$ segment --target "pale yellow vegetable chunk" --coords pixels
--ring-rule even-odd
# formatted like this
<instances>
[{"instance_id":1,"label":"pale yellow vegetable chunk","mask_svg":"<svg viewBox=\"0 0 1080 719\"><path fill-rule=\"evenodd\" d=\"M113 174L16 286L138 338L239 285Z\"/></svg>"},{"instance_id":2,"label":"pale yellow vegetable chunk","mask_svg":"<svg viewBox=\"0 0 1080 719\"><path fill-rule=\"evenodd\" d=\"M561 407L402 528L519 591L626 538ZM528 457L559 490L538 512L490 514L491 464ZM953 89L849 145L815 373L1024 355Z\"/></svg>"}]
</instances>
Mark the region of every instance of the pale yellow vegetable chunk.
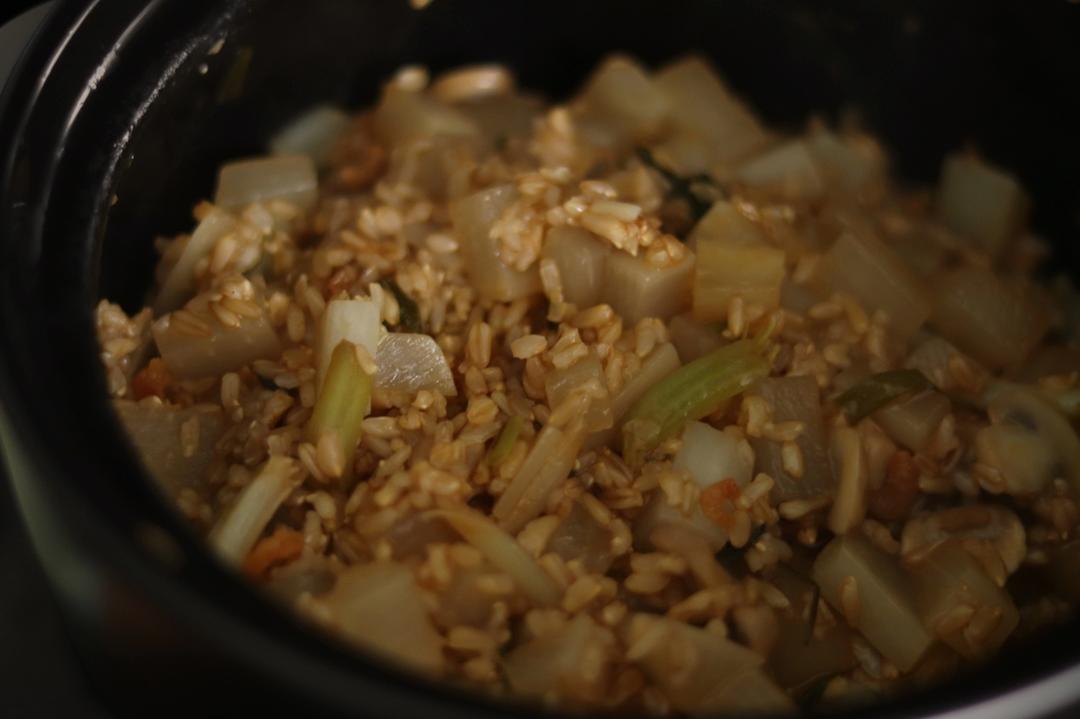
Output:
<instances>
[{"instance_id":1,"label":"pale yellow vegetable chunk","mask_svg":"<svg viewBox=\"0 0 1080 719\"><path fill-rule=\"evenodd\" d=\"M880 652L902 671L909 671L933 643L933 638L923 625L917 609L914 586L909 576L901 569L893 558L876 548L860 535L848 534L834 539L823 549L814 562L812 576L827 601Z\"/></svg>"},{"instance_id":2,"label":"pale yellow vegetable chunk","mask_svg":"<svg viewBox=\"0 0 1080 719\"><path fill-rule=\"evenodd\" d=\"M669 103L668 99L643 67L632 59L621 56L614 56L605 61L594 73L587 84L580 98L585 112L589 117L610 127L622 142L642 142L656 136L664 127L668 115Z\"/></svg>"},{"instance_id":3,"label":"pale yellow vegetable chunk","mask_svg":"<svg viewBox=\"0 0 1080 719\"><path fill-rule=\"evenodd\" d=\"M945 159L937 197L937 212L949 227L973 240L983 249L993 255L997 255L1016 232L1023 221L1027 208L1027 201L1022 189L1015 178L996 167L967 154L954 154Z\"/></svg>"}]
</instances>

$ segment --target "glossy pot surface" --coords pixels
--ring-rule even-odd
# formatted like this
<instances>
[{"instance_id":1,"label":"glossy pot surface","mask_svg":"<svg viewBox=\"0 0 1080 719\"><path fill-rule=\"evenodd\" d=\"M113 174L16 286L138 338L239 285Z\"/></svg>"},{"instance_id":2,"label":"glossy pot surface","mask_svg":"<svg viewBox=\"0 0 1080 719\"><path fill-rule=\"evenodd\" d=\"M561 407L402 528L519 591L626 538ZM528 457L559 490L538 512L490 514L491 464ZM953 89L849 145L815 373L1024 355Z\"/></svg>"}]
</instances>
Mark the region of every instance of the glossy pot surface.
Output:
<instances>
[{"instance_id":1,"label":"glossy pot surface","mask_svg":"<svg viewBox=\"0 0 1080 719\"><path fill-rule=\"evenodd\" d=\"M404 63L422 62L436 69L476 60L511 64L522 83L557 97L568 94L600 56L621 49L653 64L689 51L705 52L769 123L797 128L814 112L833 118L852 108L892 149L896 171L914 181L932 181L943 153L968 143L1018 174L1034 195L1036 228L1054 241L1060 266L1080 269L1080 132L1080 43L1080 6L1062 0L1033 3L807 3L760 0L532 1L438 0L420 12L403 0L154 0L82 0L60 4L36 38L0 101L0 435L22 510L99 690L119 714L183 715L297 711L307 716L478 717L534 714L536 709L497 705L451 688L407 677L319 637L215 563L149 486L111 413L98 360L90 310L101 296L138 308L151 276L154 236L187 229L192 205L211 191L215 168L227 158L257 153L281 123L317 101L360 106L373 100L381 79ZM851 717L1046 717L1069 710L1080 695L1080 628L1072 623L1039 643L1013 651L965 680Z\"/></svg>"}]
</instances>

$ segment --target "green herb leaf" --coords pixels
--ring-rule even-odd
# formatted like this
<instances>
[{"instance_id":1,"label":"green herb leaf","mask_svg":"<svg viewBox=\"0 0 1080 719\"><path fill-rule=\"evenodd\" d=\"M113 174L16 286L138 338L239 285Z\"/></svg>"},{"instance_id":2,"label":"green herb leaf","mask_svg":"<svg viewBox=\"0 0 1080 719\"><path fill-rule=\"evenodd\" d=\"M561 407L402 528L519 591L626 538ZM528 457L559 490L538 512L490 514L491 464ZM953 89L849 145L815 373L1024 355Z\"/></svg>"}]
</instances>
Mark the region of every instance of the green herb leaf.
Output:
<instances>
[{"instance_id":1,"label":"green herb leaf","mask_svg":"<svg viewBox=\"0 0 1080 719\"><path fill-rule=\"evenodd\" d=\"M405 293L393 279L386 279L380 283L392 293L399 306L399 326L407 332L416 333L423 333L423 327L418 306L414 300Z\"/></svg>"},{"instance_id":2,"label":"green herb leaf","mask_svg":"<svg viewBox=\"0 0 1080 719\"><path fill-rule=\"evenodd\" d=\"M670 170L658 162L650 150L642 147L635 151L641 162L658 173L669 185L668 199L678 199L686 203L692 219L695 223L708 212L712 204L712 200L697 189L695 185L707 185L713 188L717 188L715 180L707 174L699 174L683 177Z\"/></svg>"},{"instance_id":3,"label":"green herb leaf","mask_svg":"<svg viewBox=\"0 0 1080 719\"><path fill-rule=\"evenodd\" d=\"M920 371L912 369L886 371L873 375L858 383L836 397L835 401L853 423L858 421L896 399L906 394L931 388L932 384Z\"/></svg>"}]
</instances>

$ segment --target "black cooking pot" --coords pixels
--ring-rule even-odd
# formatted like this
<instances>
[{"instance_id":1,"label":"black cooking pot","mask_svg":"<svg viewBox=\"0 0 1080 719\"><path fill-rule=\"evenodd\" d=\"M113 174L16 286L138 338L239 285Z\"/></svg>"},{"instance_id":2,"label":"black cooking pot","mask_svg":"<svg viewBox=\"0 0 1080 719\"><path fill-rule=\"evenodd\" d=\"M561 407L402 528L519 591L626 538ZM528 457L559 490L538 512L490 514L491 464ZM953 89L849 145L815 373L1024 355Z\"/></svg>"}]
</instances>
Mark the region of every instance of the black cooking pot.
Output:
<instances>
[{"instance_id":1,"label":"black cooking pot","mask_svg":"<svg viewBox=\"0 0 1080 719\"><path fill-rule=\"evenodd\" d=\"M180 716L298 712L297 716L474 717L534 713L405 676L320 637L221 567L152 490L109 408L92 328L91 308L101 296L120 300L129 311L141 305L155 259L151 238L189 228L192 203L211 192L215 167L228 158L257 152L280 124L317 100L360 106L373 100L379 81L404 62L424 62L436 68L477 60L507 61L523 83L559 96L570 91L600 56L621 49L654 63L693 49L711 55L735 88L774 125L795 127L816 110L834 117L850 106L893 148L897 172L914 181L931 181L943 153L968 142L1020 175L1035 197L1035 226L1055 242L1061 267L1079 268L1080 148L1080 7L1061 0L1006 4L974 2L802 3L768 0L524 1L440 0L418 12L404 0L83 1L60 4L34 42L0 103L0 431L19 502L96 688L118 714ZM1021 717L1074 715L1080 693L1080 628L1072 623L1036 644L1019 648L954 684L869 710L874 717Z\"/></svg>"}]
</instances>

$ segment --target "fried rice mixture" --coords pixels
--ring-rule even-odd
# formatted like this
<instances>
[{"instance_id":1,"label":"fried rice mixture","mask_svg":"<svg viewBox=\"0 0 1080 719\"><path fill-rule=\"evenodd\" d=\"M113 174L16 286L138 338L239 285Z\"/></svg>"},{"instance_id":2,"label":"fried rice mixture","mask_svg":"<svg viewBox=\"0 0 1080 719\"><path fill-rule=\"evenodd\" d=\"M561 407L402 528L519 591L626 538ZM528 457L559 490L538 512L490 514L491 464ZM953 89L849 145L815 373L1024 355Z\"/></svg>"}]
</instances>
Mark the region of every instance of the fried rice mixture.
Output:
<instances>
[{"instance_id":1,"label":"fried rice mixture","mask_svg":"<svg viewBox=\"0 0 1080 719\"><path fill-rule=\"evenodd\" d=\"M281 131L265 156L222 166L214 199L195 206L192 233L162 240L152 300L133 317L104 300L96 310L104 364L117 411L151 474L220 558L327 631L410 671L563 707L637 709L662 714L763 711L870 701L938 682L1065 616L1080 594L1077 496L1080 490L1078 307L1068 282L1033 283L1046 246L1025 228L1027 200L1015 178L969 152L947 156L937 188L914 191L891 182L882 148L858 129L813 122L800 134L783 135L754 116L705 61L690 57L651 72L625 56L603 61L572 100L552 106L517 88L508 69L472 66L431 77L424 68L405 67L386 85L376 106L351 117L332 107L315 108Z\"/></svg>"}]
</instances>

